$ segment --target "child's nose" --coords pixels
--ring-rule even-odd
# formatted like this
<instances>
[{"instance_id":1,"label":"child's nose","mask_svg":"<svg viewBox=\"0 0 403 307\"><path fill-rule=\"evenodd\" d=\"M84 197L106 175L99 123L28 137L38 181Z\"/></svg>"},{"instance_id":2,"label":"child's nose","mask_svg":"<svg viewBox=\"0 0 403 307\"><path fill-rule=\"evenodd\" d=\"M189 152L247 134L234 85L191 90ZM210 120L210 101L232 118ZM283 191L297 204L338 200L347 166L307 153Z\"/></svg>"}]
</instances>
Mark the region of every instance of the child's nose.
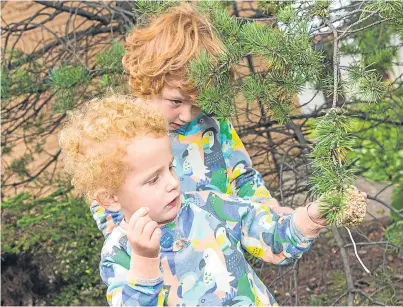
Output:
<instances>
[{"instance_id":1,"label":"child's nose","mask_svg":"<svg viewBox=\"0 0 403 307\"><path fill-rule=\"evenodd\" d=\"M190 104L189 106L185 106L183 107L179 116L180 121L184 123L187 123L191 121L192 119L192 109Z\"/></svg>"},{"instance_id":2,"label":"child's nose","mask_svg":"<svg viewBox=\"0 0 403 307\"><path fill-rule=\"evenodd\" d=\"M175 173L171 174L171 176L170 181L167 186L167 191L169 192L175 190L177 190L179 187L179 180L176 174L177 173Z\"/></svg>"}]
</instances>

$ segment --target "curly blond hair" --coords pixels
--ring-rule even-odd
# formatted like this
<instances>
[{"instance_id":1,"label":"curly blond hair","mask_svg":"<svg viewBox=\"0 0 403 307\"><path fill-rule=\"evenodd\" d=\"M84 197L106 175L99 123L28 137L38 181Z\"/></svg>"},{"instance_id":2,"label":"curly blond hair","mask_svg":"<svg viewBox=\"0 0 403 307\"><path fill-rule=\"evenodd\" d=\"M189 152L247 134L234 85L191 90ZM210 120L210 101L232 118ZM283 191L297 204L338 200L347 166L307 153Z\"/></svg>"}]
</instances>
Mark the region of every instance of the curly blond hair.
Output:
<instances>
[{"instance_id":1,"label":"curly blond hair","mask_svg":"<svg viewBox=\"0 0 403 307\"><path fill-rule=\"evenodd\" d=\"M154 95L160 94L165 85L171 88L178 88L185 92L194 100L197 95L197 91L188 79L187 67L190 61L202 50L206 50L208 54L216 58L223 53L224 45L216 36L209 21L197 11L193 5L186 3L182 3L166 13L155 18L148 26L136 28L127 36L125 46L126 52L122 61L124 69L129 73L129 85L135 97L149 98Z\"/></svg>"},{"instance_id":2,"label":"curly blond hair","mask_svg":"<svg viewBox=\"0 0 403 307\"><path fill-rule=\"evenodd\" d=\"M119 95L115 95L108 97L91 100L84 107L69 113L67 121L59 134L59 143L62 150L65 170L72 176L72 183L79 194L84 194L91 200L96 199L96 195L100 190L109 193L117 190L124 180L127 168L126 155L126 147L134 137L146 134L158 138L168 135L167 123L163 115L147 109L131 97Z\"/></svg>"}]
</instances>

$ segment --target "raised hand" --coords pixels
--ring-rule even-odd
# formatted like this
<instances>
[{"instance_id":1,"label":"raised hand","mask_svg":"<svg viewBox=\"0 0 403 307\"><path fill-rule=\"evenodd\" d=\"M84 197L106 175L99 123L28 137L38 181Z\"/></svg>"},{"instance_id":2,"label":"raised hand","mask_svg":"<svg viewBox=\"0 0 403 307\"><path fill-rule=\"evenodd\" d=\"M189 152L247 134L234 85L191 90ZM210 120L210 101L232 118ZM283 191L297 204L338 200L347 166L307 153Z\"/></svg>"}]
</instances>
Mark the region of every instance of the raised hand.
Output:
<instances>
[{"instance_id":1,"label":"raised hand","mask_svg":"<svg viewBox=\"0 0 403 307\"><path fill-rule=\"evenodd\" d=\"M148 214L149 209L145 207L142 207L133 214L128 224L127 236L132 248L133 252L137 255L144 257L154 258L159 255L160 247L161 230L158 225L158 223L152 220Z\"/></svg>"},{"instance_id":2,"label":"raised hand","mask_svg":"<svg viewBox=\"0 0 403 307\"><path fill-rule=\"evenodd\" d=\"M343 210L343 218L336 226L344 226L349 227L358 226L363 220L365 216L366 212L366 208L367 194L364 192L360 192L356 187L352 186L349 190L349 195L347 200L349 204ZM321 199L319 199L308 205L308 214L312 221L320 225L326 226L330 224L322 215L320 211L320 207Z\"/></svg>"}]
</instances>

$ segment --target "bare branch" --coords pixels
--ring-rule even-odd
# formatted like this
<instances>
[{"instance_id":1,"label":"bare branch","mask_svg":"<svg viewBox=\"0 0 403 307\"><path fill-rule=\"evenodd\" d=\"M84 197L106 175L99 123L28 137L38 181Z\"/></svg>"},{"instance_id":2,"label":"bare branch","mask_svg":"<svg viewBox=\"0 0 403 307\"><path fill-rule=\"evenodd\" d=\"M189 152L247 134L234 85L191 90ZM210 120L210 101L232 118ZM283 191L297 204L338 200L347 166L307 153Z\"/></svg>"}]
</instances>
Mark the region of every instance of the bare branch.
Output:
<instances>
[{"instance_id":1,"label":"bare branch","mask_svg":"<svg viewBox=\"0 0 403 307\"><path fill-rule=\"evenodd\" d=\"M100 23L104 25L108 25L110 24L112 20L111 16L103 17L105 16L100 16L96 14L92 14L85 10L80 9L77 7L71 7L64 5L63 1L44 1L36 0L35 2L49 8L53 8L56 10L70 13L71 14L76 14L86 18L87 19L102 22Z\"/></svg>"},{"instance_id":2,"label":"bare branch","mask_svg":"<svg viewBox=\"0 0 403 307\"><path fill-rule=\"evenodd\" d=\"M368 195L367 198L371 200L373 200L381 204L386 207L390 210L394 212L396 214L402 219L403 219L403 214L402 214L397 210L385 202L378 198L374 197L370 195Z\"/></svg>"}]
</instances>

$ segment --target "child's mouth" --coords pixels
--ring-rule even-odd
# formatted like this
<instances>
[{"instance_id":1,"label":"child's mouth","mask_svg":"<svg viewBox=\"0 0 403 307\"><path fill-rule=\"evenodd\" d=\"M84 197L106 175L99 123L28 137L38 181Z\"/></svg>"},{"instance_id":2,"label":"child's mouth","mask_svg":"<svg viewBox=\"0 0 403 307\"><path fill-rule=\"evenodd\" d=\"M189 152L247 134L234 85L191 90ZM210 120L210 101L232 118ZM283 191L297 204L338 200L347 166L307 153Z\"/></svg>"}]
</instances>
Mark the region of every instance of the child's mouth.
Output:
<instances>
[{"instance_id":1,"label":"child's mouth","mask_svg":"<svg viewBox=\"0 0 403 307\"><path fill-rule=\"evenodd\" d=\"M178 197L177 197L169 203L166 205L169 207L173 207L177 205L177 203Z\"/></svg>"},{"instance_id":2,"label":"child's mouth","mask_svg":"<svg viewBox=\"0 0 403 307\"><path fill-rule=\"evenodd\" d=\"M171 123L170 125L172 129L173 128L175 130L179 129L179 128L183 126L175 123Z\"/></svg>"}]
</instances>

